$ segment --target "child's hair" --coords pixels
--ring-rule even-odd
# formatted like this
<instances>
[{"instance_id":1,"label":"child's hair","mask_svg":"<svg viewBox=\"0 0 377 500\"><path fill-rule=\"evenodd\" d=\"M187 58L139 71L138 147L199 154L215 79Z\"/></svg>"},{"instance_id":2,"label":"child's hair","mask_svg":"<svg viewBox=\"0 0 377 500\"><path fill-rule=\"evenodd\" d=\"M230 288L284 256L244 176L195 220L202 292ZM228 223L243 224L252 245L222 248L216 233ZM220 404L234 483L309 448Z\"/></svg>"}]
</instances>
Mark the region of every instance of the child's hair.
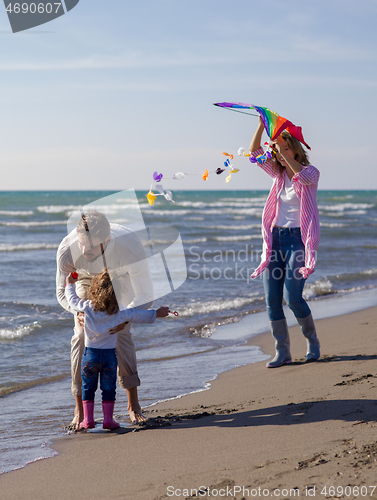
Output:
<instances>
[{"instance_id":1,"label":"child's hair","mask_svg":"<svg viewBox=\"0 0 377 500\"><path fill-rule=\"evenodd\" d=\"M88 291L88 299L92 302L94 311L101 312L105 312L110 315L115 314L119 311L119 306L116 297L111 279L109 274L106 268L103 272L95 276L92 281L90 287Z\"/></svg>"},{"instance_id":2,"label":"child's hair","mask_svg":"<svg viewBox=\"0 0 377 500\"><path fill-rule=\"evenodd\" d=\"M307 154L303 148L301 143L299 141L286 131L282 131L281 137L285 140L286 144L295 154L294 159L299 163L304 166L306 166L310 164ZM281 165L275 154L274 156L275 162L279 169L281 176L285 169L282 165Z\"/></svg>"}]
</instances>

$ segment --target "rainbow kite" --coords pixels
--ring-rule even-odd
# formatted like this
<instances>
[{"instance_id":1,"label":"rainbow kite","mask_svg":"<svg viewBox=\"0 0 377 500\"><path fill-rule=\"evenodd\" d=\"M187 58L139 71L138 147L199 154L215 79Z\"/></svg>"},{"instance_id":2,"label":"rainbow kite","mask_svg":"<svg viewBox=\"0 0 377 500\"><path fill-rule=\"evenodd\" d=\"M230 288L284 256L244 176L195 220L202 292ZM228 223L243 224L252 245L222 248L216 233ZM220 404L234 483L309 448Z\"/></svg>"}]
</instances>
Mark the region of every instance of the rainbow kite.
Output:
<instances>
[{"instance_id":1,"label":"rainbow kite","mask_svg":"<svg viewBox=\"0 0 377 500\"><path fill-rule=\"evenodd\" d=\"M285 129L294 137L306 146L309 150L311 149L304 139L302 133L301 127L297 127L290 121L265 107L256 106L245 103L231 102L214 103L214 105L217 106L234 111L255 116L250 113L239 111L241 109L253 109L257 111L261 117L262 121L263 121L266 132L271 140L275 140Z\"/></svg>"}]
</instances>

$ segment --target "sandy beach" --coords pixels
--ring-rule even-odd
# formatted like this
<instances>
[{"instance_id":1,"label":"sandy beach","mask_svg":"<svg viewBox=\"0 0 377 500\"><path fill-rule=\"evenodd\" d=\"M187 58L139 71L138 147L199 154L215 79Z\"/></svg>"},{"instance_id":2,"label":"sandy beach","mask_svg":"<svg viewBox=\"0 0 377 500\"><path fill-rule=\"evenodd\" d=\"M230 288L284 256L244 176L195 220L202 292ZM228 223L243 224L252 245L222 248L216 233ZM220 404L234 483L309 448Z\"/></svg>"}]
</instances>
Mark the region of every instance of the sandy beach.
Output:
<instances>
[{"instance_id":1,"label":"sandy beach","mask_svg":"<svg viewBox=\"0 0 377 500\"><path fill-rule=\"evenodd\" d=\"M152 420L143 428L126 427L114 432L79 433L54 442L52 447L59 452L59 456L34 463L0 477L0 499L9 500L27 498L31 500L102 499L128 499L153 500L171 498L193 499L198 498L220 498L241 499L266 497L281 498L311 497L318 498L377 498L377 399L376 348L377 307L354 313L317 321L317 330L321 343L322 359L317 363L304 364L305 340L297 327L290 328L293 364L277 369L266 369L264 362L244 366L222 374L212 383L209 390L162 403L145 411ZM251 339L250 343L261 346L266 354L274 353L271 335L267 333Z\"/></svg>"}]
</instances>

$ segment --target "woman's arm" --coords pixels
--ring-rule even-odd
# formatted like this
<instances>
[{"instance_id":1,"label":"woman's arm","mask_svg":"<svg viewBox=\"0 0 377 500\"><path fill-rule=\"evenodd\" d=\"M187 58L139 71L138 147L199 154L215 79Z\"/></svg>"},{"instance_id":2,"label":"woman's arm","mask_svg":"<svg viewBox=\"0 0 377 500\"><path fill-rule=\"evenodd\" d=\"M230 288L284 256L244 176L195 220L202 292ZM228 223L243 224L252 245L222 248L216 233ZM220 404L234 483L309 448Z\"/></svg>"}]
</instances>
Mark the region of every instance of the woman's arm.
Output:
<instances>
[{"instance_id":1,"label":"woman's arm","mask_svg":"<svg viewBox=\"0 0 377 500\"><path fill-rule=\"evenodd\" d=\"M257 130L255 132L250 144L249 149L250 152L253 152L257 150L261 147L261 141L264 129L264 125L262 120L260 116L259 117L259 122Z\"/></svg>"},{"instance_id":2,"label":"woman's arm","mask_svg":"<svg viewBox=\"0 0 377 500\"><path fill-rule=\"evenodd\" d=\"M290 169L293 173L294 176L297 173L301 172L302 168L303 168L302 165L293 158L286 153L289 149L284 140L280 135L272 144L275 146L276 150L283 158Z\"/></svg>"}]
</instances>

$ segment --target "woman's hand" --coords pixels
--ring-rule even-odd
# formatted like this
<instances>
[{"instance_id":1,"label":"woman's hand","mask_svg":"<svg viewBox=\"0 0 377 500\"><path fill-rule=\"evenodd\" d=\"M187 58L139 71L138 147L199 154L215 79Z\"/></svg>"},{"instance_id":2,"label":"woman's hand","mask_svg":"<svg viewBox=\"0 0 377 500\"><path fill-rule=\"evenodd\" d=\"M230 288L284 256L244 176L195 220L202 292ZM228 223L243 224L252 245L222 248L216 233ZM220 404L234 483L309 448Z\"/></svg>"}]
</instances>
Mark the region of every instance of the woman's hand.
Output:
<instances>
[{"instance_id":1,"label":"woman's hand","mask_svg":"<svg viewBox=\"0 0 377 500\"><path fill-rule=\"evenodd\" d=\"M284 139L280 136L278 136L275 140L271 142L271 147L277 152L281 154L284 149L285 145L285 143Z\"/></svg>"}]
</instances>

